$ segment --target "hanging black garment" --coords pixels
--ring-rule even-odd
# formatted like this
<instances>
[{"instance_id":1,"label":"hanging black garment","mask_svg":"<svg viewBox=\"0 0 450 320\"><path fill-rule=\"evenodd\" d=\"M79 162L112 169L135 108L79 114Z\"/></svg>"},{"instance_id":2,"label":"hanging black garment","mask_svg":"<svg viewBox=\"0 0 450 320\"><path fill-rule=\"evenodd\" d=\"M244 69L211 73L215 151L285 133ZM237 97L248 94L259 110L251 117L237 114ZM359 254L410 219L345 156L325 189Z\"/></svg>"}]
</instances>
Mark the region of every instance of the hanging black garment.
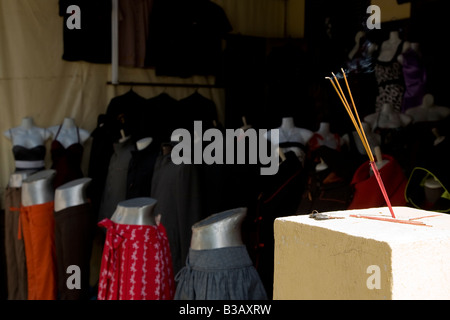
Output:
<instances>
[{"instance_id":1,"label":"hanging black garment","mask_svg":"<svg viewBox=\"0 0 450 320\"><path fill-rule=\"evenodd\" d=\"M220 66L222 52L221 41L224 35L233 29L232 28L224 11L219 5L208 0L195 0L191 1L175 0L155 0L150 18L149 35L147 50L147 66L155 67L156 75L166 76L189 77L195 75L216 75Z\"/></svg>"},{"instance_id":2,"label":"hanging black garment","mask_svg":"<svg viewBox=\"0 0 450 320\"><path fill-rule=\"evenodd\" d=\"M155 215L161 214L161 222L166 228L167 236L169 241L172 257L174 274L177 274L180 269L185 265L190 246L191 237L192 235L191 228L193 224L200 220L203 216L201 210L202 204L198 167L194 165L184 164L177 165L173 163L170 153L160 155L157 160L154 169L151 190L151 197L158 200L155 210Z\"/></svg>"},{"instance_id":3,"label":"hanging black garment","mask_svg":"<svg viewBox=\"0 0 450 320\"><path fill-rule=\"evenodd\" d=\"M183 99L179 100L178 105L178 109L180 114L180 118L179 126L188 130L193 129L194 121L201 121L203 131L215 127L218 121L218 117L216 108L216 104L211 100L205 97L196 91L189 96Z\"/></svg>"},{"instance_id":4,"label":"hanging black garment","mask_svg":"<svg viewBox=\"0 0 450 320\"><path fill-rule=\"evenodd\" d=\"M87 189L87 193L88 197L91 201L93 213L98 215L101 200L108 172L108 167L110 159L114 151L113 146L113 134L111 122L106 114L99 114L97 121L97 126L91 134L92 141L88 169L88 175L92 180Z\"/></svg>"},{"instance_id":5,"label":"hanging black garment","mask_svg":"<svg viewBox=\"0 0 450 320\"><path fill-rule=\"evenodd\" d=\"M266 38L232 34L225 36L226 43L226 47L224 51L224 70L222 76L216 77L216 83L226 87L225 93L226 115L225 126L231 128L237 128L243 125L242 120L244 115L249 123L256 127L270 127L265 120L267 119L265 94L267 73L266 70L266 55L267 45Z\"/></svg>"},{"instance_id":6,"label":"hanging black garment","mask_svg":"<svg viewBox=\"0 0 450 320\"><path fill-rule=\"evenodd\" d=\"M116 141L123 137L121 135L121 130L124 131L125 136L131 136L136 138L139 133L139 119L141 111L144 107L147 100L132 90L129 90L128 92L122 95L112 98L107 108L106 114L111 118L111 122L113 133L113 141Z\"/></svg>"},{"instance_id":7,"label":"hanging black garment","mask_svg":"<svg viewBox=\"0 0 450 320\"><path fill-rule=\"evenodd\" d=\"M111 0L59 0L59 14L63 19L63 52L62 59L69 61L85 61L93 63L111 63L111 11L112 7ZM76 28L68 27L67 24L72 25L73 14L71 10L67 13L68 9L71 5L75 5L79 7L80 23L80 29Z\"/></svg>"},{"instance_id":8,"label":"hanging black garment","mask_svg":"<svg viewBox=\"0 0 450 320\"><path fill-rule=\"evenodd\" d=\"M149 137L153 138L152 144L160 145L161 143L170 141L171 134L175 129L179 127L179 122L182 116L178 110L178 101L166 93L161 93L161 94L146 100L139 112L139 116L137 120L138 126L138 134L137 139Z\"/></svg>"},{"instance_id":9,"label":"hanging black garment","mask_svg":"<svg viewBox=\"0 0 450 320\"><path fill-rule=\"evenodd\" d=\"M159 154L160 148L153 142L148 146L141 150L135 150L131 151L131 158L129 162L127 177L127 182L126 199L129 199L141 197L150 197L151 193L151 186L155 162Z\"/></svg>"}]
</instances>

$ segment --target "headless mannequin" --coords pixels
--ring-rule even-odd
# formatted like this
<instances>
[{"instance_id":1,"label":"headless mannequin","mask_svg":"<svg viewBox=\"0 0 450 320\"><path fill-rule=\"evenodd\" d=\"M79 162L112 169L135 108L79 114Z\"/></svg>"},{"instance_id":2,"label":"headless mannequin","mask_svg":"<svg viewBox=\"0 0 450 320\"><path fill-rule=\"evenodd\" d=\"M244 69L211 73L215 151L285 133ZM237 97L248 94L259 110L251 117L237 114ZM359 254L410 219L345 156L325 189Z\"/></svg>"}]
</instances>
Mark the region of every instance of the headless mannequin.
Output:
<instances>
[{"instance_id":1,"label":"headless mannequin","mask_svg":"<svg viewBox=\"0 0 450 320\"><path fill-rule=\"evenodd\" d=\"M381 45L380 53L379 54L377 59L382 62L387 62L391 61L394 57L402 40L399 35L399 31L391 31L389 37L389 39L385 40ZM404 44L403 47L402 52L404 52L406 47L407 47L407 44Z\"/></svg>"},{"instance_id":2,"label":"headless mannequin","mask_svg":"<svg viewBox=\"0 0 450 320\"><path fill-rule=\"evenodd\" d=\"M86 194L86 189L92 179L90 178L82 178L80 179L74 180L58 187L55 191L55 196L54 200L55 204L55 212L63 210L67 208L81 205L87 203L88 201Z\"/></svg>"},{"instance_id":3,"label":"headless mannequin","mask_svg":"<svg viewBox=\"0 0 450 320\"><path fill-rule=\"evenodd\" d=\"M30 117L23 118L20 126L10 129L4 132L4 136L11 140L13 143L13 145L17 145L22 146L28 148L32 148L38 146L44 145L46 140L50 137L50 133L44 128L40 128L35 126L32 118Z\"/></svg>"},{"instance_id":4,"label":"headless mannequin","mask_svg":"<svg viewBox=\"0 0 450 320\"><path fill-rule=\"evenodd\" d=\"M450 108L441 106L435 106L434 101L434 96L430 94L426 94L423 98L423 101L421 105L416 107L411 108L406 111L405 114L412 117L414 123L420 122L437 121L444 119L450 115Z\"/></svg>"},{"instance_id":5,"label":"headless mannequin","mask_svg":"<svg viewBox=\"0 0 450 320\"><path fill-rule=\"evenodd\" d=\"M73 118L65 118L61 126L59 125L48 128L54 138L58 141L66 148L78 142L83 145L90 136L90 133L86 130L77 127ZM79 141L78 136L77 129L79 133Z\"/></svg>"},{"instance_id":6,"label":"headless mannequin","mask_svg":"<svg viewBox=\"0 0 450 320\"><path fill-rule=\"evenodd\" d=\"M143 198L135 198L123 201L118 204L116 209L114 213L111 218L111 222L112 221L119 224L140 225L157 225L157 220L160 220L154 217L153 213L157 202L157 200L150 198Z\"/></svg>"},{"instance_id":7,"label":"headless mannequin","mask_svg":"<svg viewBox=\"0 0 450 320\"><path fill-rule=\"evenodd\" d=\"M137 141L136 144L137 150L143 150L149 146L152 143L153 139L154 138L148 137L146 138L144 138Z\"/></svg>"},{"instance_id":8,"label":"headless mannequin","mask_svg":"<svg viewBox=\"0 0 450 320\"><path fill-rule=\"evenodd\" d=\"M25 207L42 204L54 201L54 191L52 181L56 173L56 170L43 170L39 172L34 174L33 174L23 181L22 188L22 205Z\"/></svg>"},{"instance_id":9,"label":"headless mannequin","mask_svg":"<svg viewBox=\"0 0 450 320\"><path fill-rule=\"evenodd\" d=\"M281 125L278 129L279 131L279 144L288 143L299 143L306 146L312 137L314 133L307 129L295 127L294 120L292 117L283 117ZM285 153L289 151L293 151L295 153L302 163L304 163L305 156L305 152L299 147L291 146L293 147L283 147L281 151ZM277 133L271 130L266 135L266 139L271 140L271 135Z\"/></svg>"},{"instance_id":10,"label":"headless mannequin","mask_svg":"<svg viewBox=\"0 0 450 320\"><path fill-rule=\"evenodd\" d=\"M335 134L331 132L330 128L330 124L327 122L321 122L319 128L320 129L314 133L320 135L323 139L324 140L318 139L319 146L326 146L332 149L337 150L341 145L339 137Z\"/></svg>"},{"instance_id":11,"label":"headless mannequin","mask_svg":"<svg viewBox=\"0 0 450 320\"><path fill-rule=\"evenodd\" d=\"M364 118L364 121L368 123L374 131L378 128L385 129L392 129L404 127L408 126L412 121L412 117L394 110L393 106L389 103L385 103L380 111L369 115Z\"/></svg>"},{"instance_id":12,"label":"headless mannequin","mask_svg":"<svg viewBox=\"0 0 450 320\"><path fill-rule=\"evenodd\" d=\"M247 208L237 208L212 215L198 222L192 226L192 235L190 247L194 250L205 250L239 246L243 245L241 233L241 226L247 212Z\"/></svg>"}]
</instances>

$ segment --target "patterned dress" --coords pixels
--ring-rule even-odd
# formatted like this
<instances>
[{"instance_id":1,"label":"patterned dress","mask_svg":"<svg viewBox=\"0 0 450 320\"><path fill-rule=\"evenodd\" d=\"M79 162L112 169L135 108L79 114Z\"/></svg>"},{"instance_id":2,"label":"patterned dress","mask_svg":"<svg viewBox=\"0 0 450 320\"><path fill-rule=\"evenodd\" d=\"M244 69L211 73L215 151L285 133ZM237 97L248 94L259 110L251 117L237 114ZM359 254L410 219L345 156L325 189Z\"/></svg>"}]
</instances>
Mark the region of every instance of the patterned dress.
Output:
<instances>
[{"instance_id":1,"label":"patterned dress","mask_svg":"<svg viewBox=\"0 0 450 320\"><path fill-rule=\"evenodd\" d=\"M391 60L386 62L377 60L374 67L376 80L378 85L378 94L376 98L376 111L380 111L382 107L385 103L391 104L396 111L400 111L402 106L403 96L405 91L405 87L402 66L398 61L398 57L401 53L403 46L403 42L399 45L396 53Z\"/></svg>"},{"instance_id":2,"label":"patterned dress","mask_svg":"<svg viewBox=\"0 0 450 320\"><path fill-rule=\"evenodd\" d=\"M98 300L173 300L175 287L169 244L164 226L147 226L118 224L106 218L97 224L107 229L106 239L103 251L100 272L98 294Z\"/></svg>"}]
</instances>

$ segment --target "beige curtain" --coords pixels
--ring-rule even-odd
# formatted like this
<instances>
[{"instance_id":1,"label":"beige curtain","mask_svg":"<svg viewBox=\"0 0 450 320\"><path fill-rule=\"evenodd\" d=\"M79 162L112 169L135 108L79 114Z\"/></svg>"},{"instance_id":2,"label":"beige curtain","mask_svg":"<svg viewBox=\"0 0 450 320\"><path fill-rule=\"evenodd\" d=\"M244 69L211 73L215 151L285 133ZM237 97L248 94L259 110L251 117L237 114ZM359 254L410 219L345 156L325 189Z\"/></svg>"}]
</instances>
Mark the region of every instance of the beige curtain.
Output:
<instances>
[{"instance_id":1,"label":"beige curtain","mask_svg":"<svg viewBox=\"0 0 450 320\"><path fill-rule=\"evenodd\" d=\"M0 0L0 129L2 133L21 124L21 119L28 116L33 118L36 125L44 128L60 124L66 116L74 118L78 126L91 132L95 129L98 114L105 112L109 101L115 96L125 93L130 88L121 86L116 87L105 84L111 79L111 66L81 62L69 62L62 60L62 18L58 14L58 0ZM285 30L285 0L213 0L224 8L235 32L247 35L270 37L283 37ZM196 77L188 79L176 79L168 77L156 77L152 71L139 69L121 67L119 81L139 81L203 83L214 84L214 78ZM11 141L2 136L0 147L0 177L2 206L3 208L3 193L14 167ZM148 99L164 91L178 99L191 95L194 89L180 88L134 87L135 91ZM291 28L290 33L301 34L303 14L304 0L292 0L289 15L296 31ZM220 119L224 119L224 91L217 89L199 89L200 93L216 102ZM89 140L85 146L83 169L86 174L90 150ZM47 141L47 168L50 164L50 141Z\"/></svg>"}]
</instances>

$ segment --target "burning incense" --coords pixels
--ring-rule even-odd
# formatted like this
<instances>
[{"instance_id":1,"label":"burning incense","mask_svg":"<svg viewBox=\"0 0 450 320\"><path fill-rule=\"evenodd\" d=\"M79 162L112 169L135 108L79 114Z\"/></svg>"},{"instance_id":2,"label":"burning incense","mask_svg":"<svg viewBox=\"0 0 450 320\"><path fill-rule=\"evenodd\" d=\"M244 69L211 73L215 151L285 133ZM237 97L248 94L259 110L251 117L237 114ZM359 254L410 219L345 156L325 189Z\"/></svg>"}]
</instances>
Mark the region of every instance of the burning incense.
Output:
<instances>
[{"instance_id":1,"label":"burning incense","mask_svg":"<svg viewBox=\"0 0 450 320\"><path fill-rule=\"evenodd\" d=\"M391 215L394 219L396 218L385 187L378 169L376 165L375 159L369 144L365 133L359 116L356 107L345 72L342 68L341 68L349 96L352 103L353 111L340 85L339 81L334 73L332 73L333 77L325 77L330 81L338 95L346 110L359 136L369 158L369 161L375 176L384 198L389 208Z\"/></svg>"}]
</instances>

